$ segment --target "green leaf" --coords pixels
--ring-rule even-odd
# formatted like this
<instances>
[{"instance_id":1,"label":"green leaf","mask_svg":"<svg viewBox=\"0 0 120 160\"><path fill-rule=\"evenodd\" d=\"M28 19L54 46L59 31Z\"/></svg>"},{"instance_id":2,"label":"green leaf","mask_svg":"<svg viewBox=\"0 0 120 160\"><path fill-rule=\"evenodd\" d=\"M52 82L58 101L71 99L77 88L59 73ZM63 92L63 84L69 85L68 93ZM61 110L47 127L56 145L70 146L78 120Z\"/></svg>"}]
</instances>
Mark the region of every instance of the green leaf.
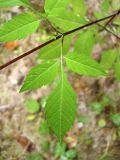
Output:
<instances>
[{"instance_id":1,"label":"green leaf","mask_svg":"<svg viewBox=\"0 0 120 160\"><path fill-rule=\"evenodd\" d=\"M69 2L69 0L45 0L45 4L44 8L46 13L49 14L53 14L51 13L55 14L53 13L57 12L58 9L61 9L66 7Z\"/></svg>"},{"instance_id":2,"label":"green leaf","mask_svg":"<svg viewBox=\"0 0 120 160\"><path fill-rule=\"evenodd\" d=\"M66 64L67 62L67 67L74 72L82 75L93 76L102 76L106 75L102 68L100 66L96 61L91 58L87 56L82 54L83 55L79 55L75 53L71 53L73 54L70 54L66 56L65 55Z\"/></svg>"},{"instance_id":3,"label":"green leaf","mask_svg":"<svg viewBox=\"0 0 120 160\"><path fill-rule=\"evenodd\" d=\"M37 19L37 17L32 13L23 13L13 17L13 19L4 24L0 29L0 42L6 42L24 38L30 34L33 34L31 33L35 32L39 25L39 19Z\"/></svg>"},{"instance_id":4,"label":"green leaf","mask_svg":"<svg viewBox=\"0 0 120 160\"><path fill-rule=\"evenodd\" d=\"M66 157L72 160L73 159L77 156L77 153L75 149L71 149L69 150L65 153Z\"/></svg>"},{"instance_id":5,"label":"green leaf","mask_svg":"<svg viewBox=\"0 0 120 160\"><path fill-rule=\"evenodd\" d=\"M120 81L120 59L118 59L114 66L115 74L117 80Z\"/></svg>"},{"instance_id":6,"label":"green leaf","mask_svg":"<svg viewBox=\"0 0 120 160\"><path fill-rule=\"evenodd\" d=\"M46 105L45 112L46 117L49 125L53 131L54 131L60 142L62 142L64 136L68 130L69 130L73 123L75 118L76 112L76 96L74 92L69 83L64 75L62 75L62 77L57 87L52 93L49 97Z\"/></svg>"},{"instance_id":7,"label":"green leaf","mask_svg":"<svg viewBox=\"0 0 120 160\"><path fill-rule=\"evenodd\" d=\"M110 2L111 4L110 0L101 0L100 5L100 10L97 10L95 13L96 18L101 18L107 15L108 15L110 6Z\"/></svg>"},{"instance_id":8,"label":"green leaf","mask_svg":"<svg viewBox=\"0 0 120 160\"><path fill-rule=\"evenodd\" d=\"M110 117L110 119L114 124L115 125L119 127L120 125L120 114L116 113L117 114L112 114Z\"/></svg>"},{"instance_id":9,"label":"green leaf","mask_svg":"<svg viewBox=\"0 0 120 160\"><path fill-rule=\"evenodd\" d=\"M104 107L100 102L94 102L90 104L90 107L92 111L93 111L98 115L103 111Z\"/></svg>"},{"instance_id":10,"label":"green leaf","mask_svg":"<svg viewBox=\"0 0 120 160\"><path fill-rule=\"evenodd\" d=\"M65 153L66 148L66 144L65 143L59 144L61 143L57 143L55 150L55 156L59 157L58 156L60 157L64 155Z\"/></svg>"},{"instance_id":11,"label":"green leaf","mask_svg":"<svg viewBox=\"0 0 120 160\"><path fill-rule=\"evenodd\" d=\"M81 123L86 124L90 122L90 118L88 116L80 115L79 114L78 121Z\"/></svg>"},{"instance_id":12,"label":"green leaf","mask_svg":"<svg viewBox=\"0 0 120 160\"><path fill-rule=\"evenodd\" d=\"M117 16L116 18L113 22L115 23L113 24L120 25L120 18L119 20ZM119 28L120 28L120 27L119 26Z\"/></svg>"},{"instance_id":13,"label":"green leaf","mask_svg":"<svg viewBox=\"0 0 120 160\"><path fill-rule=\"evenodd\" d=\"M113 105L113 101L112 100L109 96L105 95L102 97L102 99L101 103L103 107L109 106Z\"/></svg>"},{"instance_id":14,"label":"green leaf","mask_svg":"<svg viewBox=\"0 0 120 160\"><path fill-rule=\"evenodd\" d=\"M61 53L61 39L55 41L54 42L47 46L43 48L41 48L39 53L38 58L43 59L53 59L59 57L60 57ZM64 38L63 55L64 54L66 54L70 46L71 40L72 40L72 36L68 36Z\"/></svg>"},{"instance_id":15,"label":"green leaf","mask_svg":"<svg viewBox=\"0 0 120 160\"><path fill-rule=\"evenodd\" d=\"M30 90L36 89L42 87L43 85L47 85L47 84L51 83L57 74L59 69L59 63L57 62L52 61L49 63L45 62L45 63L35 66L37 67L32 68L28 75L27 74L26 80L25 80L23 85L20 91L21 92L25 91Z\"/></svg>"},{"instance_id":16,"label":"green leaf","mask_svg":"<svg viewBox=\"0 0 120 160\"><path fill-rule=\"evenodd\" d=\"M100 120L99 118L98 125L100 128L104 128L106 125L106 120L102 118Z\"/></svg>"},{"instance_id":17,"label":"green leaf","mask_svg":"<svg viewBox=\"0 0 120 160\"><path fill-rule=\"evenodd\" d=\"M31 5L29 1L27 0L0 0L0 7L6 7L19 6L25 6L31 8Z\"/></svg>"},{"instance_id":18,"label":"green leaf","mask_svg":"<svg viewBox=\"0 0 120 160\"><path fill-rule=\"evenodd\" d=\"M38 153L31 153L33 154L29 154L26 158L26 160L43 160L43 157Z\"/></svg>"},{"instance_id":19,"label":"green leaf","mask_svg":"<svg viewBox=\"0 0 120 160\"><path fill-rule=\"evenodd\" d=\"M75 51L78 53L82 53L88 55L90 55L95 42L94 39L94 35L93 31L88 30L86 31L81 32L78 36L78 38L75 44Z\"/></svg>"},{"instance_id":20,"label":"green leaf","mask_svg":"<svg viewBox=\"0 0 120 160\"><path fill-rule=\"evenodd\" d=\"M27 108L28 112L33 113L35 113L39 111L40 107L39 103L33 99L28 99L25 103L25 107Z\"/></svg>"},{"instance_id":21,"label":"green leaf","mask_svg":"<svg viewBox=\"0 0 120 160\"><path fill-rule=\"evenodd\" d=\"M9 7L19 5L21 5L21 1L19 0L6 0L8 1L4 0L0 0L0 7Z\"/></svg>"},{"instance_id":22,"label":"green leaf","mask_svg":"<svg viewBox=\"0 0 120 160\"><path fill-rule=\"evenodd\" d=\"M73 12L80 15L82 17L84 17L86 13L87 9L86 8L85 1L83 0L71 0L72 8L73 8Z\"/></svg>"},{"instance_id":23,"label":"green leaf","mask_svg":"<svg viewBox=\"0 0 120 160\"><path fill-rule=\"evenodd\" d=\"M46 122L47 121L43 121L40 123L39 130L40 134L47 135L49 132L49 128Z\"/></svg>"},{"instance_id":24,"label":"green leaf","mask_svg":"<svg viewBox=\"0 0 120 160\"><path fill-rule=\"evenodd\" d=\"M80 26L82 24L86 23L86 20L78 15L75 14L71 12L67 12L65 9L61 9L59 10L58 10L52 14L48 15L48 17L49 21L50 21L56 26L60 28L65 31L67 31L75 28Z\"/></svg>"},{"instance_id":25,"label":"green leaf","mask_svg":"<svg viewBox=\"0 0 120 160\"><path fill-rule=\"evenodd\" d=\"M113 50L107 50L109 51L104 51L102 55L102 58L100 63L103 68L106 69L110 69L112 66L115 60L116 56L115 51Z\"/></svg>"},{"instance_id":26,"label":"green leaf","mask_svg":"<svg viewBox=\"0 0 120 160\"><path fill-rule=\"evenodd\" d=\"M112 0L112 9L114 10L116 10L120 9L120 1L118 0Z\"/></svg>"},{"instance_id":27,"label":"green leaf","mask_svg":"<svg viewBox=\"0 0 120 160\"><path fill-rule=\"evenodd\" d=\"M110 0L102 0L101 6L102 12L106 12L107 13L110 7Z\"/></svg>"},{"instance_id":28,"label":"green leaf","mask_svg":"<svg viewBox=\"0 0 120 160\"><path fill-rule=\"evenodd\" d=\"M32 7L31 2L30 4L29 0L22 0L20 1L24 4L23 5L31 9Z\"/></svg>"}]
</instances>

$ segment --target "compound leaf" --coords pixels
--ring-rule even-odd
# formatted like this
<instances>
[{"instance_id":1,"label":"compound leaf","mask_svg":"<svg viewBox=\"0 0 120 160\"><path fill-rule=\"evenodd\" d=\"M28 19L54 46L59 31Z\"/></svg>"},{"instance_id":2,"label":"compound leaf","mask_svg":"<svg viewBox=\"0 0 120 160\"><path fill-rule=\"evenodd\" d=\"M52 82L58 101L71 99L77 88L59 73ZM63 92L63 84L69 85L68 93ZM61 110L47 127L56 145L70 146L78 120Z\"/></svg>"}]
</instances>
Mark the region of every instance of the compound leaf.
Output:
<instances>
[{"instance_id":1,"label":"compound leaf","mask_svg":"<svg viewBox=\"0 0 120 160\"><path fill-rule=\"evenodd\" d=\"M13 41L13 40L25 38L26 36L33 33L34 32L35 32L39 25L39 19L37 19L37 17L32 13L23 13L21 14L20 14L16 16L11 20L10 20L6 23L0 28L0 42L4 42Z\"/></svg>"},{"instance_id":2,"label":"compound leaf","mask_svg":"<svg viewBox=\"0 0 120 160\"><path fill-rule=\"evenodd\" d=\"M42 64L35 66L37 67L32 68L28 75L27 74L26 80L25 80L23 85L20 91L21 92L25 91L30 90L36 89L42 87L43 85L47 85L47 84L51 83L57 74L59 70L59 63L54 61L52 61L48 63L46 62Z\"/></svg>"},{"instance_id":3,"label":"compound leaf","mask_svg":"<svg viewBox=\"0 0 120 160\"><path fill-rule=\"evenodd\" d=\"M94 60L88 56L81 54L83 55L79 55L75 53L71 53L73 54L68 55L65 57L67 65L68 68L74 72L82 75L93 76L102 76L106 75L105 73L99 64Z\"/></svg>"},{"instance_id":4,"label":"compound leaf","mask_svg":"<svg viewBox=\"0 0 120 160\"><path fill-rule=\"evenodd\" d=\"M76 96L74 92L66 78L67 77L62 76L62 77L57 87L52 93L49 97L46 105L45 112L46 117L49 125L53 131L54 131L60 142L62 142L64 136L68 130L69 130L73 123L75 118L76 112Z\"/></svg>"},{"instance_id":5,"label":"compound leaf","mask_svg":"<svg viewBox=\"0 0 120 160\"><path fill-rule=\"evenodd\" d=\"M73 12L68 11L66 7L70 2L70 0L59 0L55 1L57 0L49 1L51 0L46 0L45 2L45 6L44 6L46 14L47 14L47 18L57 27L58 27L63 30L66 31L77 27L81 24L85 23L87 21L83 18L85 17L80 16L80 15ZM80 7L80 4L79 5Z\"/></svg>"}]
</instances>

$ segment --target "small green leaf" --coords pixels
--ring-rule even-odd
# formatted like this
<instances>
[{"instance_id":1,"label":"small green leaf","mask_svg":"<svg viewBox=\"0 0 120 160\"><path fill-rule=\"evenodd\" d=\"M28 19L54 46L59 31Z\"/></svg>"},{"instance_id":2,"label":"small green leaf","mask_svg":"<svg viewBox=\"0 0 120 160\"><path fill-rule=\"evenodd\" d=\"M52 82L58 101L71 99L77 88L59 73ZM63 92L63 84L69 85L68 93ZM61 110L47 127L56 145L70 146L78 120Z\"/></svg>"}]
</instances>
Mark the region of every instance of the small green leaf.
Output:
<instances>
[{"instance_id":1,"label":"small green leaf","mask_svg":"<svg viewBox=\"0 0 120 160\"><path fill-rule=\"evenodd\" d=\"M46 139L47 140L42 140L41 147L44 153L45 152L49 152L50 146L51 141L50 143L48 138L48 140Z\"/></svg>"},{"instance_id":2,"label":"small green leaf","mask_svg":"<svg viewBox=\"0 0 120 160\"><path fill-rule=\"evenodd\" d=\"M43 121L42 123L41 121L39 128L39 132L44 135L48 134L49 132L49 128L46 122L47 121Z\"/></svg>"},{"instance_id":3,"label":"small green leaf","mask_svg":"<svg viewBox=\"0 0 120 160\"><path fill-rule=\"evenodd\" d=\"M43 48L41 48L39 53L38 58L43 59L53 59L59 57L60 57L61 53L61 39L55 41L54 42L47 46ZM70 45L72 38L72 36L68 36L64 38L63 55L64 53L65 55L70 47Z\"/></svg>"},{"instance_id":4,"label":"small green leaf","mask_svg":"<svg viewBox=\"0 0 120 160\"><path fill-rule=\"evenodd\" d=\"M16 16L14 16L12 20L10 20L6 23L0 28L0 42L5 42L12 41L18 39L18 40L24 38L30 34L33 34L31 33L35 32L39 25L39 19L37 19L37 17L32 13L23 13L21 14L20 14Z\"/></svg>"},{"instance_id":5,"label":"small green leaf","mask_svg":"<svg viewBox=\"0 0 120 160\"><path fill-rule=\"evenodd\" d=\"M33 113L35 113L39 111L40 107L39 103L33 99L28 99L25 103L25 107L27 108L28 112Z\"/></svg>"},{"instance_id":6,"label":"small green leaf","mask_svg":"<svg viewBox=\"0 0 120 160\"><path fill-rule=\"evenodd\" d=\"M94 39L94 32L89 30L82 32L78 35L78 38L75 44L75 51L78 53L82 53L88 55L90 55L95 42Z\"/></svg>"},{"instance_id":7,"label":"small green leaf","mask_svg":"<svg viewBox=\"0 0 120 160\"><path fill-rule=\"evenodd\" d=\"M102 55L102 58L100 63L103 68L106 69L106 70L111 68L115 60L116 56L115 52L113 51L115 50L107 50L109 51L104 51Z\"/></svg>"},{"instance_id":8,"label":"small green leaf","mask_svg":"<svg viewBox=\"0 0 120 160\"><path fill-rule=\"evenodd\" d=\"M100 128L104 128L106 126L106 122L105 119L101 118L100 120L99 118L98 125Z\"/></svg>"},{"instance_id":9,"label":"small green leaf","mask_svg":"<svg viewBox=\"0 0 120 160\"><path fill-rule=\"evenodd\" d=\"M77 156L77 153L75 149L71 149L69 150L65 153L66 157L72 160L73 159Z\"/></svg>"},{"instance_id":10,"label":"small green leaf","mask_svg":"<svg viewBox=\"0 0 120 160\"><path fill-rule=\"evenodd\" d=\"M54 61L52 61L49 63L45 62L45 63L35 66L37 67L32 68L28 75L27 74L26 80L25 80L23 85L20 91L21 92L25 91L30 90L36 89L42 87L43 85L47 85L47 84L51 83L57 74L59 70L59 63Z\"/></svg>"},{"instance_id":11,"label":"small green leaf","mask_svg":"<svg viewBox=\"0 0 120 160\"><path fill-rule=\"evenodd\" d=\"M55 14L53 13L57 12L58 9L61 9L66 7L69 2L69 0L45 0L45 4L44 8L46 13L49 14L53 14L51 13Z\"/></svg>"},{"instance_id":12,"label":"small green leaf","mask_svg":"<svg viewBox=\"0 0 120 160\"><path fill-rule=\"evenodd\" d=\"M120 81L120 59L118 59L114 66L115 74L117 80Z\"/></svg>"},{"instance_id":13,"label":"small green leaf","mask_svg":"<svg viewBox=\"0 0 120 160\"><path fill-rule=\"evenodd\" d=\"M29 154L26 158L26 160L43 160L43 157L38 153L31 153L33 154Z\"/></svg>"},{"instance_id":14,"label":"small green leaf","mask_svg":"<svg viewBox=\"0 0 120 160\"><path fill-rule=\"evenodd\" d=\"M90 107L92 111L93 111L98 115L102 112L104 108L101 103L97 102L94 102L90 104Z\"/></svg>"},{"instance_id":15,"label":"small green leaf","mask_svg":"<svg viewBox=\"0 0 120 160\"><path fill-rule=\"evenodd\" d=\"M66 62L69 69L76 73L83 75L92 76L103 76L107 75L105 73L97 62L91 58L87 56L82 54L81 55L75 54L77 53L73 53L71 54L70 54L66 56L65 57Z\"/></svg>"},{"instance_id":16,"label":"small green leaf","mask_svg":"<svg viewBox=\"0 0 120 160\"><path fill-rule=\"evenodd\" d=\"M80 115L79 114L78 121L81 123L86 124L90 122L90 120L88 116Z\"/></svg>"},{"instance_id":17,"label":"small green leaf","mask_svg":"<svg viewBox=\"0 0 120 160\"><path fill-rule=\"evenodd\" d=\"M61 143L57 143L55 150L55 155L60 157L64 155L65 154L66 144L65 143L59 144Z\"/></svg>"},{"instance_id":18,"label":"small green leaf","mask_svg":"<svg viewBox=\"0 0 120 160\"><path fill-rule=\"evenodd\" d=\"M50 127L54 132L58 138L61 143L62 141L64 136L68 130L69 130L73 123L75 118L76 112L76 96L74 92L66 78L62 74L62 77L57 87L52 93L49 97L46 105L45 112L46 117L49 125Z\"/></svg>"},{"instance_id":19,"label":"small green leaf","mask_svg":"<svg viewBox=\"0 0 120 160\"><path fill-rule=\"evenodd\" d=\"M109 96L105 95L102 97L101 105L102 103L102 106L106 107L107 106L113 105L113 101L112 100Z\"/></svg>"},{"instance_id":20,"label":"small green leaf","mask_svg":"<svg viewBox=\"0 0 120 160\"><path fill-rule=\"evenodd\" d=\"M112 114L110 117L110 119L114 124L115 125L119 127L120 127L120 114L116 113L117 114Z\"/></svg>"}]
</instances>

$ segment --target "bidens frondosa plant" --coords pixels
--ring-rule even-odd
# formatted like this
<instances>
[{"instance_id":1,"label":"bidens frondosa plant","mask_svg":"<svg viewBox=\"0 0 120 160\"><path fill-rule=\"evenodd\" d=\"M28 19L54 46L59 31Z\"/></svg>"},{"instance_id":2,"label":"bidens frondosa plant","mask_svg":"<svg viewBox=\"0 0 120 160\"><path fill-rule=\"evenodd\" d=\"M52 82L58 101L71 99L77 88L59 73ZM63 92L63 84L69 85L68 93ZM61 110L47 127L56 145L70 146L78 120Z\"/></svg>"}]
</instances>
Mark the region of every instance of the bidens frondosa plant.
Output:
<instances>
[{"instance_id":1,"label":"bidens frondosa plant","mask_svg":"<svg viewBox=\"0 0 120 160\"><path fill-rule=\"evenodd\" d=\"M115 55L115 49L106 50L104 55L100 63L93 59L90 54L95 43L95 39L99 40L99 36L96 36L97 32L101 30L105 31L110 34L113 34L119 42L120 40L119 36L111 31L108 27L111 22L116 19L119 14L120 14L120 10L114 11L114 13L104 18L104 13L100 15L96 13L95 15L98 19L94 21L90 21L86 15L87 9L84 0L45 0L44 12L37 11L28 0L10 0L8 1L0 0L0 7L16 6L17 5L27 7L28 11L15 16L5 24L1 26L0 31L0 42L5 42L22 39L31 34L37 30L41 21L44 19L46 19L54 30L56 32L57 36L29 51L21 55L5 64L0 67L2 69L24 57L38 50L39 50L38 56L42 63L32 68L26 77L22 86L19 92L31 91L29 90L37 89L45 85L51 84L54 80L57 82L47 100L45 111L45 116L48 123L50 127L58 138L61 143L64 136L69 129L70 129L74 122L77 110L77 98L76 94L67 78L67 73L66 68L71 71L78 74L85 76L105 76L108 74L108 70L113 67L117 79L120 79L120 59L119 61L120 51L117 47L118 52ZM76 33L78 38L74 45L74 50L70 51L71 41ZM99 23L105 20L105 24L104 26ZM95 26L93 29L89 27L94 25ZM108 10L109 6L104 9ZM105 0L103 1L105 4ZM116 30L118 29L116 26Z\"/></svg>"}]
</instances>

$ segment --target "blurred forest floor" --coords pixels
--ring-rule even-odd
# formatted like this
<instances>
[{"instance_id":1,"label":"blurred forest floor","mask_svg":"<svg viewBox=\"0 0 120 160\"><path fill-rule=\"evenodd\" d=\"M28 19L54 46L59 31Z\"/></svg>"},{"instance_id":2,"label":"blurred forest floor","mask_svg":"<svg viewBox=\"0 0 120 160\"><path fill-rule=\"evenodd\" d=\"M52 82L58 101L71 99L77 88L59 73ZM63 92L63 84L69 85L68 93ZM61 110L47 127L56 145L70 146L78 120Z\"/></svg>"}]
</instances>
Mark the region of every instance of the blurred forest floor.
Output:
<instances>
[{"instance_id":1,"label":"blurred forest floor","mask_svg":"<svg viewBox=\"0 0 120 160\"><path fill-rule=\"evenodd\" d=\"M120 133L119 128L114 125L109 119L109 114L111 109L115 108L120 113L120 83L116 82L113 77L103 78L95 78L83 77L69 74L69 79L78 96L78 114L75 123L73 127L68 133L65 137L64 142L61 148L57 140L48 128L44 118L43 111L47 96L51 90L51 87L44 87L36 91L29 92L24 94L20 94L19 90L24 78L28 72L36 63L36 57L37 53L27 57L12 65L0 72L0 160L71 160L120 160ZM42 29L39 34L34 34L25 40L0 44L0 64L4 63L8 60L30 49L47 40L48 34ZM11 7L13 8L1 9L0 14L0 22L1 24L8 19L14 14L22 12L24 9L20 7ZM40 106L40 110L38 113L32 114L28 112L25 106L25 101L31 98L38 102ZM88 2L89 9L98 5L99 1L93 1ZM106 44L111 46L111 43L116 43L117 40L111 34L109 40L111 42ZM101 111L100 107L101 103L104 103L104 109ZM99 45L96 45L96 51L101 50ZM46 25L47 31L49 31L49 27L47 24L43 24ZM92 111L91 106L93 106L93 110ZM36 159L33 157L37 157Z\"/></svg>"}]
</instances>

